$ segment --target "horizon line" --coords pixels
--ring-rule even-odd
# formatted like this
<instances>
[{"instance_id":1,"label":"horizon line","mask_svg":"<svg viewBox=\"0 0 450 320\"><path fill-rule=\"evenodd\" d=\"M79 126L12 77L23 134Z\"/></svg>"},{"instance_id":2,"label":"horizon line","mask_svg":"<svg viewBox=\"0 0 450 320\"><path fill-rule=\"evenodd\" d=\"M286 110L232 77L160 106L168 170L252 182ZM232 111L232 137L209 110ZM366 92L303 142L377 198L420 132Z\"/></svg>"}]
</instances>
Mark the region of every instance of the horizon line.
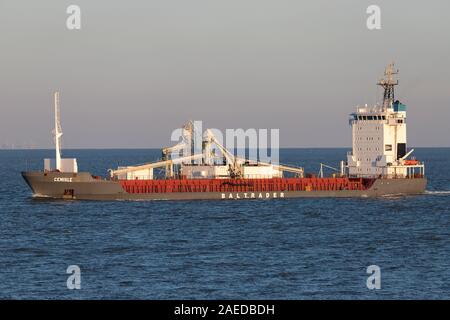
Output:
<instances>
[{"instance_id":1,"label":"horizon line","mask_svg":"<svg viewBox=\"0 0 450 320\"><path fill-rule=\"evenodd\" d=\"M158 150L163 149L160 147L68 147L61 150ZM318 147L312 146L285 146L278 149L352 149L352 146L344 147L346 146L333 147L329 146L325 147L319 146ZM23 150L54 150L54 147L48 148L50 147L34 147L30 148L25 147L11 148L0 148L0 152L2 150L6 151ZM450 146L412 146L408 148L412 148L435 149L437 148L446 149L450 149Z\"/></svg>"}]
</instances>

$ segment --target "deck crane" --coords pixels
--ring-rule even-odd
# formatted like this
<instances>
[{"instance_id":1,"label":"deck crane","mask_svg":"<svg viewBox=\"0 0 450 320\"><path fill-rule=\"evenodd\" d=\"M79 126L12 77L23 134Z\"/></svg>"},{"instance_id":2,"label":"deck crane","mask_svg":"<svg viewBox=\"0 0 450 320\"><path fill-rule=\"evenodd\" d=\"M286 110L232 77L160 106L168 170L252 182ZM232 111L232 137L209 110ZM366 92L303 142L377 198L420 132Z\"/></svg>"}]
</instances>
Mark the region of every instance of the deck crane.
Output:
<instances>
[{"instance_id":1,"label":"deck crane","mask_svg":"<svg viewBox=\"0 0 450 320\"><path fill-rule=\"evenodd\" d=\"M192 150L193 142L193 138L194 124L191 120L182 127L182 132L181 141L177 144L175 146L163 148L162 151L162 161L170 160L173 159L173 155L177 152L178 156L185 157L193 154ZM165 169L166 177L173 177L174 169L172 163L168 162ZM189 160L190 163L193 160Z\"/></svg>"},{"instance_id":2,"label":"deck crane","mask_svg":"<svg viewBox=\"0 0 450 320\"><path fill-rule=\"evenodd\" d=\"M174 170L173 167L173 161L171 162L169 161L173 159L171 155L175 152L180 152L180 150L187 150L185 149L190 147L189 146L186 142L183 141L172 147L169 147L162 149L162 161L167 161L166 164L165 170L166 174L166 177L173 177ZM183 154L184 156L184 151Z\"/></svg>"},{"instance_id":3,"label":"deck crane","mask_svg":"<svg viewBox=\"0 0 450 320\"><path fill-rule=\"evenodd\" d=\"M237 178L242 176L242 172L240 168L241 164L242 164L240 160L236 157L227 149L221 144L210 129L207 129L205 135L205 146L207 150L211 150L210 149L211 144L215 144L223 155L224 156L229 167L229 173L232 178ZM206 155L209 156L211 155Z\"/></svg>"},{"instance_id":4,"label":"deck crane","mask_svg":"<svg viewBox=\"0 0 450 320\"><path fill-rule=\"evenodd\" d=\"M341 172L339 170L331 166L321 163L320 164L319 177L322 178L323 178L324 174L323 173L323 168L325 167L337 172Z\"/></svg>"},{"instance_id":5,"label":"deck crane","mask_svg":"<svg viewBox=\"0 0 450 320\"><path fill-rule=\"evenodd\" d=\"M416 149L412 149L407 153L403 156L404 157L399 158L399 162L402 162L403 161L411 155L415 150Z\"/></svg>"},{"instance_id":6,"label":"deck crane","mask_svg":"<svg viewBox=\"0 0 450 320\"><path fill-rule=\"evenodd\" d=\"M193 154L193 150L192 146L193 142L193 124L191 120L183 128L183 133L182 140L174 146L162 149L162 160L156 162L122 168L114 170L110 169L109 171L111 178L122 176L129 173L133 173L144 170L152 170L155 168L165 168L166 178L175 178L173 166L176 165L192 164L196 161L201 161L203 165L210 166L215 165L215 160L223 158L228 166L228 173L231 178L243 178L244 166L251 163L262 166L270 166L276 171L293 173L299 177L304 177L304 169L300 167L296 167L257 161L252 161L242 158L236 156L225 147L214 134L212 130L207 129L203 135L201 153ZM214 145L222 155L216 155L213 150ZM179 157L172 157L177 151Z\"/></svg>"}]
</instances>

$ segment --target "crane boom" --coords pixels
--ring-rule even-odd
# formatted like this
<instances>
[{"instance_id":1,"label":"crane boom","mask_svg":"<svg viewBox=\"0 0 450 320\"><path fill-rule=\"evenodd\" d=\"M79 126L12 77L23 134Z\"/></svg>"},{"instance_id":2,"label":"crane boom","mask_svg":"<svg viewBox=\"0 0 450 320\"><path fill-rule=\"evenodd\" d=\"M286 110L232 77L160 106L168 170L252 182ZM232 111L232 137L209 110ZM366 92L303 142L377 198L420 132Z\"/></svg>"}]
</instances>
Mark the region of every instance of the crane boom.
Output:
<instances>
[{"instance_id":1,"label":"crane boom","mask_svg":"<svg viewBox=\"0 0 450 320\"><path fill-rule=\"evenodd\" d=\"M236 159L234 155L220 143L212 132L212 131L208 129L207 131L207 135L210 140L210 142L213 142L219 148L221 152L225 157L228 163L230 164L234 164Z\"/></svg>"},{"instance_id":2,"label":"crane boom","mask_svg":"<svg viewBox=\"0 0 450 320\"><path fill-rule=\"evenodd\" d=\"M181 163L187 161L201 159L203 156L203 154L197 154L195 155L167 160L151 163L141 165L137 166L129 167L121 169L113 170L109 170L111 177L120 175L132 172L148 169L158 168L159 167L163 167L167 165Z\"/></svg>"}]
</instances>

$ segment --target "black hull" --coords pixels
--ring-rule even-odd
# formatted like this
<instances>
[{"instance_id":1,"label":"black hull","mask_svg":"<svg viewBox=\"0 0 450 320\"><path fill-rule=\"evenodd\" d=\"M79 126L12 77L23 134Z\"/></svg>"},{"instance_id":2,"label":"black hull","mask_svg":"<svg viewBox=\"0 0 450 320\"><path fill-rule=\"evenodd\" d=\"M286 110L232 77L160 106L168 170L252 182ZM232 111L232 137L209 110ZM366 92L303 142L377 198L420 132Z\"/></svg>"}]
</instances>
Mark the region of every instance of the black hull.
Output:
<instances>
[{"instance_id":1,"label":"black hull","mask_svg":"<svg viewBox=\"0 0 450 320\"><path fill-rule=\"evenodd\" d=\"M206 200L279 199L309 197L372 197L401 194L419 194L424 192L427 182L426 178L400 179L376 179L370 188L366 190L308 191L278 191L262 192L178 192L156 193L127 193L118 181L96 179L86 172L76 174L53 172L25 172L21 174L32 190L34 197L39 198L92 200Z\"/></svg>"}]
</instances>

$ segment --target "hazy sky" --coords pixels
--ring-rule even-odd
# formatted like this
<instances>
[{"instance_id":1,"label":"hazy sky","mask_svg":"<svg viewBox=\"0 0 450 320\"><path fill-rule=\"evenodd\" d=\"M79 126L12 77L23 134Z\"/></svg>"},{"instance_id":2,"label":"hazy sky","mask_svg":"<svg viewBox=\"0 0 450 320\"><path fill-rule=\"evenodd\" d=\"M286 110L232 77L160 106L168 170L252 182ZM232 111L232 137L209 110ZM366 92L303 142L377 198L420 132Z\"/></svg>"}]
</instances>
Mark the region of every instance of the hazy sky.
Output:
<instances>
[{"instance_id":1,"label":"hazy sky","mask_svg":"<svg viewBox=\"0 0 450 320\"><path fill-rule=\"evenodd\" d=\"M89 0L0 0L0 144L34 144L39 147L51 147L53 118L52 92L57 89L61 92L63 147L160 147L170 144L171 131L190 119L204 121L205 126L217 128L280 128L280 145L295 147L331 147L350 146L351 133L348 124L348 114L354 111L356 104L373 103L382 95L375 82L382 76L385 65L394 60L400 71L400 84L396 94L408 107L409 146L450 146L450 2L446 0L417 1L345 0L341 1L257 0L134 0L127 1ZM80 5L82 12L82 30L71 31L66 28L66 8L71 4ZM371 3L381 6L382 30L370 31L366 28L366 9Z\"/></svg>"}]
</instances>

